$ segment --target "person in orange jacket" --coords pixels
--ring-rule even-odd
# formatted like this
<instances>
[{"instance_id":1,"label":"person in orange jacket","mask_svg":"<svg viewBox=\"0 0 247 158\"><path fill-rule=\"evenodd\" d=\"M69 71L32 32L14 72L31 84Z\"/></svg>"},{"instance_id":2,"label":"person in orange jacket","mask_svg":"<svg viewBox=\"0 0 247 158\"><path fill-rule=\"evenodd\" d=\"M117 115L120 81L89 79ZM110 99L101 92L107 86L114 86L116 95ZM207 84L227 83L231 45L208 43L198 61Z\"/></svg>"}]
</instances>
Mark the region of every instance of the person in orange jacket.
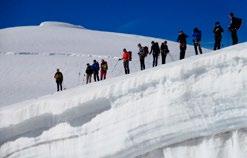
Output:
<instances>
[{"instance_id":1,"label":"person in orange jacket","mask_svg":"<svg viewBox=\"0 0 247 158\"><path fill-rule=\"evenodd\" d=\"M118 60L123 60L123 63L125 74L129 74L130 72L129 67L130 55L130 54L124 47L123 51L122 56L123 57Z\"/></svg>"}]
</instances>

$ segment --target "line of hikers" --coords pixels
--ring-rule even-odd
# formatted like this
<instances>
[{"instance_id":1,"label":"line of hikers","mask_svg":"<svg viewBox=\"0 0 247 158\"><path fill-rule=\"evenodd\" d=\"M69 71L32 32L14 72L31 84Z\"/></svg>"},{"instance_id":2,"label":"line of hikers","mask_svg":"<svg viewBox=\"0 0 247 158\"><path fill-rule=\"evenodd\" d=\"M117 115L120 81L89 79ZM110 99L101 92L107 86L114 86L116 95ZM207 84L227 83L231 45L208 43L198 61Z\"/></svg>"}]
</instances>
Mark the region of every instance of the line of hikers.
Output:
<instances>
[{"instance_id":1,"label":"line of hikers","mask_svg":"<svg viewBox=\"0 0 247 158\"><path fill-rule=\"evenodd\" d=\"M108 71L108 66L107 62L103 59L101 61L100 67L99 64L96 60L94 60L92 65L91 66L88 62L87 65L85 73L86 71L86 84L91 83L92 77L93 76L95 82L97 81L104 80L106 79L107 69ZM99 70L100 72L100 79L99 76Z\"/></svg>"},{"instance_id":2,"label":"line of hikers","mask_svg":"<svg viewBox=\"0 0 247 158\"><path fill-rule=\"evenodd\" d=\"M145 69L145 59L149 53L149 55L152 54L153 56L153 67L157 66L158 64L158 58L161 53L162 59L162 64L165 64L166 60L166 56L169 52L168 46L167 45L167 41L164 41L161 45L161 47L160 48L158 42L156 42L152 41L151 44L152 44L150 53L149 50L147 46L143 46L139 43L137 46L139 50L137 54L139 55L140 63L140 69L143 70ZM127 51L126 48L124 48L122 53L122 57L118 59L123 61L123 65L125 74L130 74L129 63L132 59L132 51Z\"/></svg>"},{"instance_id":3,"label":"line of hikers","mask_svg":"<svg viewBox=\"0 0 247 158\"><path fill-rule=\"evenodd\" d=\"M166 58L169 53L169 49L166 41L162 42L160 46L159 46L158 42L151 41L151 51L147 46L143 46L139 43L137 46L139 50L138 52L140 63L140 69L143 70L145 69L145 59L148 54L153 56L153 67L158 66L158 58L161 53L162 64L166 64ZM95 82L97 81L106 79L107 69L108 71L108 65L106 61L102 59L100 67L98 62L94 59L92 66L87 62L86 75L86 84L91 83L92 77L93 76ZM238 44L238 37L237 32L240 28L242 24L242 19L237 17L232 12L229 14L230 24L228 29L231 33L232 45ZM225 30L221 27L220 22L216 22L213 30L214 36L215 41L213 50L221 49L222 35ZM202 38L202 34L199 28L195 27L192 34L193 42L194 47L196 55L202 54L201 42ZM182 30L178 32L177 42L179 42L180 54L180 60L184 59L187 47L187 40L188 36ZM128 51L124 48L122 53L122 57L118 60L122 60L125 74L130 74L129 63L132 59L132 52ZM57 87L57 91L62 90L63 75L58 68L54 78L56 79ZM99 77L99 70L100 72L100 80Z\"/></svg>"},{"instance_id":4,"label":"line of hikers","mask_svg":"<svg viewBox=\"0 0 247 158\"><path fill-rule=\"evenodd\" d=\"M242 24L242 19L235 16L232 12L229 14L230 24L228 28L228 29L231 33L232 43L232 45L238 44L238 37L237 32L240 28ZM224 29L221 27L220 22L217 21L215 24L213 31L214 35L214 40L215 40L213 49L216 50L221 48L222 36L223 31L224 33ZM199 28L195 27L193 30L192 39L193 37L193 43L196 55L198 55L198 51L201 55L202 53L201 43L202 35L201 31ZM180 31L178 36L177 41L178 42L180 43L180 60L183 59L184 59L187 46L187 41L185 40L189 37L182 31Z\"/></svg>"},{"instance_id":5,"label":"line of hikers","mask_svg":"<svg viewBox=\"0 0 247 158\"><path fill-rule=\"evenodd\" d=\"M100 67L99 64L96 60L94 60L92 65L91 66L88 62L87 65L86 70L84 76L85 78L86 76L86 84L91 83L92 79L92 75L93 77L95 82L106 79L107 69L108 71L108 66L107 62L103 59L101 61ZM61 91L63 90L62 85L63 80L63 76L62 71L61 73L59 69L57 69L57 71L54 76L54 77L56 81L57 87L57 91ZM100 73L100 79L99 76L99 71Z\"/></svg>"},{"instance_id":6,"label":"line of hikers","mask_svg":"<svg viewBox=\"0 0 247 158\"><path fill-rule=\"evenodd\" d=\"M232 13L229 14L230 24L228 28L228 29L231 33L232 43L232 45L238 44L238 37L237 32L240 28L242 24L242 19L235 16L234 13L230 12ZM216 22L215 25L214 29L213 30L215 37L214 51L215 50L220 49L222 44L221 45L222 38L222 34L224 31L225 30L221 27L220 22Z\"/></svg>"}]
</instances>

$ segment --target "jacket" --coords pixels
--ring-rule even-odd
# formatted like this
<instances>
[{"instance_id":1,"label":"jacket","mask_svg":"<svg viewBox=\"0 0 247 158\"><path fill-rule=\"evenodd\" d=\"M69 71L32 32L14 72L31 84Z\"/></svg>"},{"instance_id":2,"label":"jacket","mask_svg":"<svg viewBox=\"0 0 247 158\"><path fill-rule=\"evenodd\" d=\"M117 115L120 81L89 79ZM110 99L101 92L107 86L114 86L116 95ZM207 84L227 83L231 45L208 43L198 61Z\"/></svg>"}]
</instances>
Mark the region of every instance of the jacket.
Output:
<instances>
[{"instance_id":1,"label":"jacket","mask_svg":"<svg viewBox=\"0 0 247 158\"><path fill-rule=\"evenodd\" d=\"M122 54L122 60L125 61L129 61L130 57L128 52L126 51L125 50Z\"/></svg>"},{"instance_id":2,"label":"jacket","mask_svg":"<svg viewBox=\"0 0 247 158\"><path fill-rule=\"evenodd\" d=\"M93 70L92 66L87 66L86 70L86 74L90 75L93 74Z\"/></svg>"},{"instance_id":3,"label":"jacket","mask_svg":"<svg viewBox=\"0 0 247 158\"><path fill-rule=\"evenodd\" d=\"M223 28L219 25L218 25L216 26L215 26L213 31L215 35L216 38L221 38L222 36L222 32L224 32Z\"/></svg>"},{"instance_id":4,"label":"jacket","mask_svg":"<svg viewBox=\"0 0 247 158\"><path fill-rule=\"evenodd\" d=\"M93 63L92 67L94 72L100 71L99 70L99 64L100 63L97 62Z\"/></svg>"},{"instance_id":5,"label":"jacket","mask_svg":"<svg viewBox=\"0 0 247 158\"><path fill-rule=\"evenodd\" d=\"M193 42L200 42L201 40L201 32L199 29L198 31L194 31L192 35L193 39Z\"/></svg>"}]
</instances>

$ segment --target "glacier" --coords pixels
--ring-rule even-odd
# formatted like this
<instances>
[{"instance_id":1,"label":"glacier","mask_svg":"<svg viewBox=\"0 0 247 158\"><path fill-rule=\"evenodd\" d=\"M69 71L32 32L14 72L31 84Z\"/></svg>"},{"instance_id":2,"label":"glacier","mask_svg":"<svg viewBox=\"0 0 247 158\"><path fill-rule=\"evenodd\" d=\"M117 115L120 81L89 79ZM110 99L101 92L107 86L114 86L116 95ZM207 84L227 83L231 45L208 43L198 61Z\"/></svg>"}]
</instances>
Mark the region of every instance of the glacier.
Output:
<instances>
[{"instance_id":1,"label":"glacier","mask_svg":"<svg viewBox=\"0 0 247 158\"><path fill-rule=\"evenodd\" d=\"M174 62L128 75L117 77L100 82L76 87L65 91L6 106L0 107L0 155L4 158L27 157L53 158L70 157L97 158L179 158L183 157L190 158L206 157L215 158L245 158L247 154L247 56L247 42L217 51L198 56L194 56L181 61Z\"/></svg>"}]
</instances>

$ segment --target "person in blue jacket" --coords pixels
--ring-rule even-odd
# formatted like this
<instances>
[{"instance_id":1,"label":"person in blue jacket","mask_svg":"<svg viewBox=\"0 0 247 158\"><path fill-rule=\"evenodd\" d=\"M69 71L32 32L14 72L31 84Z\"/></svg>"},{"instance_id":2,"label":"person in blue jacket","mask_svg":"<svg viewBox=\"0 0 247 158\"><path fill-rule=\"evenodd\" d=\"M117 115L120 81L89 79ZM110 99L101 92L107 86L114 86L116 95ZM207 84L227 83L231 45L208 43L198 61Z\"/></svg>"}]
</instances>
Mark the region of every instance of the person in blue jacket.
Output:
<instances>
[{"instance_id":1,"label":"person in blue jacket","mask_svg":"<svg viewBox=\"0 0 247 158\"><path fill-rule=\"evenodd\" d=\"M97 81L99 81L99 68L100 70L99 63L95 60L94 59L92 66L94 79L95 83Z\"/></svg>"},{"instance_id":2,"label":"person in blue jacket","mask_svg":"<svg viewBox=\"0 0 247 158\"><path fill-rule=\"evenodd\" d=\"M196 26L193 30L193 35L192 33L194 47L196 55L198 55L198 50L200 54L202 54L201 41L202 35L201 30L199 30Z\"/></svg>"}]
</instances>

